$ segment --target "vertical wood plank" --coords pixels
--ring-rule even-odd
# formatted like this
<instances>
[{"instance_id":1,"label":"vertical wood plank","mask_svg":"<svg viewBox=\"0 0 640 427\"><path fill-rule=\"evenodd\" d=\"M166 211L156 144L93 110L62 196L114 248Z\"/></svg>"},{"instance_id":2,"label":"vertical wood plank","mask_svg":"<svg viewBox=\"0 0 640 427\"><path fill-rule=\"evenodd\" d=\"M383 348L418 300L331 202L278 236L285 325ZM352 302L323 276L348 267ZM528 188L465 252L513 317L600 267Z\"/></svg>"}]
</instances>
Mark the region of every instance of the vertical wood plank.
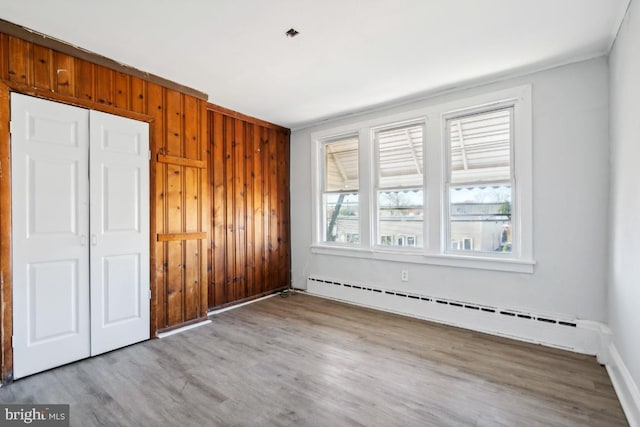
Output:
<instances>
[{"instance_id":1,"label":"vertical wood plank","mask_svg":"<svg viewBox=\"0 0 640 427\"><path fill-rule=\"evenodd\" d=\"M185 261L184 308L184 321L196 319L200 316L200 300L199 277L200 272L199 253L200 240L189 240L184 242L185 246Z\"/></svg>"},{"instance_id":2,"label":"vertical wood plank","mask_svg":"<svg viewBox=\"0 0 640 427\"><path fill-rule=\"evenodd\" d=\"M200 241L192 240L185 242L185 291L184 304L185 320L192 320L199 316L200 301L199 280L200 271L198 247ZM184 180L183 184L184 192L183 204L184 224L183 231L188 232L192 231L196 232L200 230L200 223L201 215L198 209L199 205L198 197L200 193L200 170L196 168L184 167Z\"/></svg>"},{"instance_id":3,"label":"vertical wood plank","mask_svg":"<svg viewBox=\"0 0 640 427\"><path fill-rule=\"evenodd\" d=\"M165 98L166 108L165 114L166 130L166 150L165 154L178 157L183 157L182 132L182 97L179 92L171 90L166 90Z\"/></svg>"},{"instance_id":4,"label":"vertical wood plank","mask_svg":"<svg viewBox=\"0 0 640 427\"><path fill-rule=\"evenodd\" d=\"M54 62L53 53L50 49L35 45L33 49L34 62L33 66L34 70L34 85L40 89L51 90L54 88Z\"/></svg>"},{"instance_id":5,"label":"vertical wood plank","mask_svg":"<svg viewBox=\"0 0 640 427\"><path fill-rule=\"evenodd\" d=\"M184 117L190 117L194 119L184 121L184 145L183 156L186 158L201 160L201 142L199 136L200 128L198 100L192 97L184 96L184 108L183 113Z\"/></svg>"},{"instance_id":6,"label":"vertical wood plank","mask_svg":"<svg viewBox=\"0 0 640 427\"><path fill-rule=\"evenodd\" d=\"M184 187L184 211L185 215L183 232L196 232L200 231L200 213L198 209L199 205L200 183L200 170L196 168L186 167L184 169L185 178Z\"/></svg>"},{"instance_id":7,"label":"vertical wood plank","mask_svg":"<svg viewBox=\"0 0 640 427\"><path fill-rule=\"evenodd\" d=\"M132 97L130 93L130 77L123 73L118 72L114 74L114 90L113 105L119 108L130 110L131 100Z\"/></svg>"},{"instance_id":8,"label":"vertical wood plank","mask_svg":"<svg viewBox=\"0 0 640 427\"><path fill-rule=\"evenodd\" d=\"M32 63L30 59L30 51L32 46L30 43L14 37L9 37L8 44L8 79L13 82L24 84L26 85L30 83L30 71Z\"/></svg>"},{"instance_id":9,"label":"vertical wood plank","mask_svg":"<svg viewBox=\"0 0 640 427\"><path fill-rule=\"evenodd\" d=\"M184 295L183 291L184 287L184 241L170 241L166 243L168 244L167 259L168 266L167 275L167 315L167 325L178 325L184 321Z\"/></svg>"},{"instance_id":10,"label":"vertical wood plank","mask_svg":"<svg viewBox=\"0 0 640 427\"><path fill-rule=\"evenodd\" d=\"M54 55L55 68L54 89L60 94L72 96L76 97L75 74L75 58L59 52L55 52Z\"/></svg>"},{"instance_id":11,"label":"vertical wood plank","mask_svg":"<svg viewBox=\"0 0 640 427\"><path fill-rule=\"evenodd\" d=\"M199 281L200 297L200 316L206 316L208 309L208 289L209 275L211 271L211 263L210 259L211 251L211 215L210 192L211 187L210 183L208 170L199 170L200 193L199 198L198 211L201 212L200 229L207 232L207 239L199 241L198 252L200 257L199 261L201 266ZM202 100L198 100L198 109L200 128L198 139L200 150L200 159L209 161L210 149L207 137L207 119L208 115L206 102Z\"/></svg>"},{"instance_id":12,"label":"vertical wood plank","mask_svg":"<svg viewBox=\"0 0 640 427\"><path fill-rule=\"evenodd\" d=\"M246 297L246 238L245 221L246 217L245 202L245 163L244 128L245 122L241 120L235 120L234 168L234 210L233 214L235 222L235 242L236 264L235 262L236 275L234 299L241 299Z\"/></svg>"},{"instance_id":13,"label":"vertical wood plank","mask_svg":"<svg viewBox=\"0 0 640 427\"><path fill-rule=\"evenodd\" d=\"M114 95L114 71L104 67L98 66L94 66L94 85L95 101L100 104L113 105Z\"/></svg>"},{"instance_id":14,"label":"vertical wood plank","mask_svg":"<svg viewBox=\"0 0 640 427\"><path fill-rule=\"evenodd\" d=\"M186 242L169 242L167 260L169 267L167 274L167 318L170 326L185 321L185 290L184 274L186 270L185 259ZM184 173L185 167L168 164L167 168L166 187L166 229L168 233L179 233L184 231ZM168 127L170 118L174 120L173 114L166 113ZM172 140L171 136L167 135L167 140ZM165 92L165 99L170 99ZM170 108L168 103L166 109ZM170 132L169 127L166 132Z\"/></svg>"},{"instance_id":15,"label":"vertical wood plank","mask_svg":"<svg viewBox=\"0 0 640 427\"><path fill-rule=\"evenodd\" d=\"M165 243L152 243L155 248L155 252L151 253L153 274L152 291L152 306L156 308L151 312L152 322L152 333L169 325L166 314L166 286L168 263L167 259L169 246ZM155 84L148 84L148 95L145 100L148 104L144 107L155 119L151 126L150 142L154 159L163 148L164 144L164 114L163 101L164 97L163 88ZM155 208L155 216L150 217L154 224L156 233L166 233L165 215L166 211L166 185L167 165L151 162L155 177L153 184L155 191L152 195L151 205ZM133 97L137 98L137 92L132 92ZM152 234L151 238L153 242L156 236Z\"/></svg>"},{"instance_id":16,"label":"vertical wood plank","mask_svg":"<svg viewBox=\"0 0 640 427\"><path fill-rule=\"evenodd\" d=\"M253 183L254 179L253 162L253 157L254 153L253 148L254 141L253 137L255 125L251 123L246 123L244 140L245 150L244 158L243 162L245 166L245 179L244 190L245 212L245 240L246 244L245 261L245 298L255 294L254 286L255 280L254 275L255 267L254 254L253 201Z\"/></svg>"},{"instance_id":17,"label":"vertical wood plank","mask_svg":"<svg viewBox=\"0 0 640 427\"><path fill-rule=\"evenodd\" d=\"M207 308L215 306L215 271L216 269L214 261L216 252L216 231L215 216L216 202L215 197L216 185L214 177L214 170L213 159L215 148L214 123L214 113L207 110L206 115L206 121L207 131L202 135L207 135L207 140L209 147L207 158L207 171L208 181L207 185L211 189L209 202L210 220L208 227L210 238L207 250L207 260L209 271L207 278L208 296L206 304Z\"/></svg>"},{"instance_id":18,"label":"vertical wood plank","mask_svg":"<svg viewBox=\"0 0 640 427\"><path fill-rule=\"evenodd\" d=\"M270 212L271 211L270 194L270 144L270 133L268 128L263 128L262 133L263 167L263 222L264 252L263 270L264 268L263 285L262 287L263 293L271 288L272 281L271 262L271 254L273 249L271 243Z\"/></svg>"},{"instance_id":19,"label":"vertical wood plank","mask_svg":"<svg viewBox=\"0 0 640 427\"><path fill-rule=\"evenodd\" d=\"M277 133L275 129L270 129L269 132L269 205L269 240L270 276L270 284L269 291L282 285L278 281L279 277L278 268L279 268L278 261L280 247L278 234L279 230L278 223L279 216L278 207L279 194L278 189L278 174L277 170L278 164L277 153L278 155L277 137Z\"/></svg>"},{"instance_id":20,"label":"vertical wood plank","mask_svg":"<svg viewBox=\"0 0 640 427\"><path fill-rule=\"evenodd\" d=\"M183 213L184 209L183 202L183 190L184 186L183 179L183 173L184 167L175 165L167 165L167 182L166 195L167 199L166 214L166 233L179 233L183 232Z\"/></svg>"},{"instance_id":21,"label":"vertical wood plank","mask_svg":"<svg viewBox=\"0 0 640 427\"><path fill-rule=\"evenodd\" d=\"M225 143L224 118L222 114L212 113L210 134L213 138L210 161L213 189L211 200L213 212L212 219L213 226L212 235L212 285L209 290L209 308L223 303L225 293L226 273L226 256L228 252L226 248L226 233L227 229L226 218L226 189L225 180L227 163L225 152Z\"/></svg>"},{"instance_id":22,"label":"vertical wood plank","mask_svg":"<svg viewBox=\"0 0 640 427\"><path fill-rule=\"evenodd\" d=\"M232 117L224 116L224 127L225 133L224 137L225 147L225 175L226 197L226 207L225 211L227 228L226 233L226 263L225 270L226 274L224 299L221 303L235 300L235 284L237 283L236 258L237 249L235 244L236 224L234 215L235 211L234 165L235 125L235 121Z\"/></svg>"},{"instance_id":23,"label":"vertical wood plank","mask_svg":"<svg viewBox=\"0 0 640 427\"><path fill-rule=\"evenodd\" d=\"M147 94L147 82L139 78L135 77L130 77L130 107L132 111L140 113L147 113ZM148 113L153 115L153 113Z\"/></svg>"},{"instance_id":24,"label":"vertical wood plank","mask_svg":"<svg viewBox=\"0 0 640 427\"><path fill-rule=\"evenodd\" d=\"M93 72L94 65L82 60L76 60L76 72L75 76L76 80L75 84L78 98L93 101L94 99L94 70Z\"/></svg>"},{"instance_id":25,"label":"vertical wood plank","mask_svg":"<svg viewBox=\"0 0 640 427\"><path fill-rule=\"evenodd\" d=\"M254 293L259 294L263 292L264 288L264 267L265 255L264 250L265 246L264 237L264 226L263 193L264 182L263 165L264 161L263 142L263 127L254 125L253 144L253 174L254 178L253 183L253 207L254 211L253 220L254 242L254 261L255 265L253 282L252 287Z\"/></svg>"},{"instance_id":26,"label":"vertical wood plank","mask_svg":"<svg viewBox=\"0 0 640 427\"><path fill-rule=\"evenodd\" d=\"M278 132L278 186L279 206L278 210L279 218L279 266L278 270L280 274L279 281L279 286L289 286L291 282L290 277L291 264L290 266L289 212L289 134L282 130Z\"/></svg>"}]
</instances>

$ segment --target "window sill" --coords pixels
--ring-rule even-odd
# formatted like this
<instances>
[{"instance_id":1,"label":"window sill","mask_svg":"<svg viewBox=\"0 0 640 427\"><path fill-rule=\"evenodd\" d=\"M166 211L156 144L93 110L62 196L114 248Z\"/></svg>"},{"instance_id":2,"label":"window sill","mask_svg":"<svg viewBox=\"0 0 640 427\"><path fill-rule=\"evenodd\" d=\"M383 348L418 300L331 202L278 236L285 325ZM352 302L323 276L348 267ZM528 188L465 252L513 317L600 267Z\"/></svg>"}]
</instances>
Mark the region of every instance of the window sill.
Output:
<instances>
[{"instance_id":1,"label":"window sill","mask_svg":"<svg viewBox=\"0 0 640 427\"><path fill-rule=\"evenodd\" d=\"M377 249L340 246L312 245L311 252L315 254L376 260L431 265L499 271L533 274L535 264L535 260L512 259L484 256L469 256L453 254L434 254L419 252L410 249L394 251L388 251Z\"/></svg>"}]
</instances>

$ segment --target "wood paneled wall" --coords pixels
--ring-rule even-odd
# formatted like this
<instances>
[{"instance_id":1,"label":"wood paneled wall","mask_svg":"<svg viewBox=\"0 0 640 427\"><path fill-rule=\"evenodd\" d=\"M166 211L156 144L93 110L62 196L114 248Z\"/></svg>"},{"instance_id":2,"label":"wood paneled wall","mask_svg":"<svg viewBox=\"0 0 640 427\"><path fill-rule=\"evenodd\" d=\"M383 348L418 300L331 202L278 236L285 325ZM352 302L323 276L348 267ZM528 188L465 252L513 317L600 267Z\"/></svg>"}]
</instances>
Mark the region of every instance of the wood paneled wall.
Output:
<instances>
[{"instance_id":1,"label":"wood paneled wall","mask_svg":"<svg viewBox=\"0 0 640 427\"><path fill-rule=\"evenodd\" d=\"M291 274L290 259L289 157L290 130L233 112L210 104L208 114L210 149L210 166L212 223L211 236L211 270L208 295L209 307L218 307L270 293L274 290L289 287Z\"/></svg>"},{"instance_id":2,"label":"wood paneled wall","mask_svg":"<svg viewBox=\"0 0 640 427\"><path fill-rule=\"evenodd\" d=\"M202 319L207 312L207 259L209 244L208 233L210 226L209 177L207 169L207 100L181 91L179 85L169 85L104 65L101 56L94 62L87 59L87 52L78 50L78 55L69 54L70 46L64 47L65 53L48 45L44 36L41 44L33 41L37 36L23 30L24 36L15 36L22 30L3 21L0 30L0 258L2 361L2 381L10 380L13 364L11 346L12 325L10 151L9 121L10 117L9 92L16 91L150 122L151 168L151 333ZM279 225L271 225L280 218L275 203L285 203L264 195L268 202L264 214L264 226L273 231L264 253L273 251L275 258L268 256L269 263L276 263L282 256L277 238ZM276 134L263 136L260 130L259 145L275 157L278 144ZM275 166L276 160L264 161L264 167L276 174L264 184L277 188L276 179L283 179ZM240 151L246 147L244 143L233 148L232 158L238 163L233 170L244 173ZM234 137L245 129L232 120L225 129ZM248 179L245 175L233 184L234 191L242 192L241 185ZM269 286L280 281L270 269L264 269L269 276ZM237 204L234 213L246 209L245 204ZM247 259L247 252L243 252L238 259ZM234 236L228 242L235 246ZM236 225L230 217L229 224Z\"/></svg>"}]
</instances>

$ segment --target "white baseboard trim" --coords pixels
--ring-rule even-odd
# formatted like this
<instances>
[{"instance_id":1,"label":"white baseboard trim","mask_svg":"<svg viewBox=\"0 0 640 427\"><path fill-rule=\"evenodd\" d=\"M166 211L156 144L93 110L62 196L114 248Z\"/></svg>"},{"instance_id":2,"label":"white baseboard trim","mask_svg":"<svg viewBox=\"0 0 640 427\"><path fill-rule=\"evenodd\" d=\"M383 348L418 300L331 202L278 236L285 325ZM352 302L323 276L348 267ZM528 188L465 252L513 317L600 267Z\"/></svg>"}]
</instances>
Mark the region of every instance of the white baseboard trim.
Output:
<instances>
[{"instance_id":1,"label":"white baseboard trim","mask_svg":"<svg viewBox=\"0 0 640 427\"><path fill-rule=\"evenodd\" d=\"M525 312L504 307L489 307L468 302L456 301L430 296L413 294L401 291L314 277L307 280L307 290L309 294L337 300L353 304L409 316L476 331L590 355L598 355L599 359L604 358L602 332L607 327L598 322L579 320L564 316Z\"/></svg>"},{"instance_id":2,"label":"white baseboard trim","mask_svg":"<svg viewBox=\"0 0 640 427\"><path fill-rule=\"evenodd\" d=\"M614 344L610 343L608 347L609 361L606 366L607 370L624 412L631 427L640 427L640 391Z\"/></svg>"}]
</instances>

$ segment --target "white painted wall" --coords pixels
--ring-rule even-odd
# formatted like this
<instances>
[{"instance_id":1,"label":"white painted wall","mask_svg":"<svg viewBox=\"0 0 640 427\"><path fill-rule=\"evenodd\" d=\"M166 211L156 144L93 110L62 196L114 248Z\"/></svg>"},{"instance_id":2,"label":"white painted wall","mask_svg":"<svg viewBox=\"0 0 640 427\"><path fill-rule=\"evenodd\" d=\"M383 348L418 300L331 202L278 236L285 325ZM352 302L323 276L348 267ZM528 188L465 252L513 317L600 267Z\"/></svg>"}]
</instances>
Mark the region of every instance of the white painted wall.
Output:
<instances>
[{"instance_id":1,"label":"white painted wall","mask_svg":"<svg viewBox=\"0 0 640 427\"><path fill-rule=\"evenodd\" d=\"M610 127L612 172L611 193L612 201L611 224L611 264L609 282L608 312L609 324L613 334L613 343L635 385L636 400L640 381L640 277L640 75L640 4L637 0L632 3L610 56ZM636 411L640 415L640 406Z\"/></svg>"},{"instance_id":2,"label":"white painted wall","mask_svg":"<svg viewBox=\"0 0 640 427\"><path fill-rule=\"evenodd\" d=\"M307 276L315 275L362 283L487 305L514 308L539 313L559 314L602 322L606 321L606 285L607 277L609 181L608 114L608 66L606 58L598 58L545 71L444 95L385 110L372 111L293 132L291 151L292 261L294 286L305 289ZM311 133L339 126L528 83L533 86L534 257L537 262L534 274L524 274L341 257L311 253L312 230L311 157ZM409 269L410 282L400 282L400 269Z\"/></svg>"}]
</instances>

